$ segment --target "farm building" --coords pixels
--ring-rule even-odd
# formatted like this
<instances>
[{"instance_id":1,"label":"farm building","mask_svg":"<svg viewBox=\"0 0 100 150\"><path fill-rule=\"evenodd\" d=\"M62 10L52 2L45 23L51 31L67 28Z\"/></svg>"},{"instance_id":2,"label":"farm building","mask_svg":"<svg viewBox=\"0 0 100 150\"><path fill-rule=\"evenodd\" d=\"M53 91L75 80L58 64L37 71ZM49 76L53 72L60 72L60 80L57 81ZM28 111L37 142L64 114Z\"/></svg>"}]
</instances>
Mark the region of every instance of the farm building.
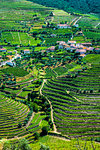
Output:
<instances>
[{"instance_id":1,"label":"farm building","mask_svg":"<svg viewBox=\"0 0 100 150\"><path fill-rule=\"evenodd\" d=\"M90 42L86 42L88 43L80 43L84 46L92 46L92 43Z\"/></svg>"},{"instance_id":2,"label":"farm building","mask_svg":"<svg viewBox=\"0 0 100 150\"><path fill-rule=\"evenodd\" d=\"M30 54L30 50L26 49L22 52L24 52L24 54Z\"/></svg>"},{"instance_id":3,"label":"farm building","mask_svg":"<svg viewBox=\"0 0 100 150\"><path fill-rule=\"evenodd\" d=\"M5 52L8 51L4 48L0 48L0 52Z\"/></svg>"},{"instance_id":4,"label":"farm building","mask_svg":"<svg viewBox=\"0 0 100 150\"><path fill-rule=\"evenodd\" d=\"M55 50L55 46L52 46L47 49L46 48L46 52L53 52Z\"/></svg>"},{"instance_id":5,"label":"farm building","mask_svg":"<svg viewBox=\"0 0 100 150\"><path fill-rule=\"evenodd\" d=\"M9 54L12 54L12 51L8 51Z\"/></svg>"},{"instance_id":6,"label":"farm building","mask_svg":"<svg viewBox=\"0 0 100 150\"><path fill-rule=\"evenodd\" d=\"M76 44L76 41L68 41L67 45L68 44L71 45L72 44Z\"/></svg>"},{"instance_id":7,"label":"farm building","mask_svg":"<svg viewBox=\"0 0 100 150\"><path fill-rule=\"evenodd\" d=\"M73 25L76 27L79 27L79 25L77 24Z\"/></svg>"},{"instance_id":8,"label":"farm building","mask_svg":"<svg viewBox=\"0 0 100 150\"><path fill-rule=\"evenodd\" d=\"M66 24L58 24L57 27L61 29L65 29L63 28L67 29L65 28L71 28L71 26Z\"/></svg>"},{"instance_id":9,"label":"farm building","mask_svg":"<svg viewBox=\"0 0 100 150\"><path fill-rule=\"evenodd\" d=\"M77 49L76 52L79 52L81 54L85 54L86 52L86 50L84 49Z\"/></svg>"},{"instance_id":10,"label":"farm building","mask_svg":"<svg viewBox=\"0 0 100 150\"><path fill-rule=\"evenodd\" d=\"M85 54L80 54L81 57L85 57L87 55Z\"/></svg>"},{"instance_id":11,"label":"farm building","mask_svg":"<svg viewBox=\"0 0 100 150\"><path fill-rule=\"evenodd\" d=\"M95 48L95 52L99 54L100 54L100 48Z\"/></svg>"},{"instance_id":12,"label":"farm building","mask_svg":"<svg viewBox=\"0 0 100 150\"><path fill-rule=\"evenodd\" d=\"M12 58L12 56L10 55L6 55L6 59L7 57L10 61Z\"/></svg>"},{"instance_id":13,"label":"farm building","mask_svg":"<svg viewBox=\"0 0 100 150\"><path fill-rule=\"evenodd\" d=\"M21 59L21 55L17 55L17 58Z\"/></svg>"},{"instance_id":14,"label":"farm building","mask_svg":"<svg viewBox=\"0 0 100 150\"><path fill-rule=\"evenodd\" d=\"M52 34L49 36L53 37L56 37L56 34Z\"/></svg>"},{"instance_id":15,"label":"farm building","mask_svg":"<svg viewBox=\"0 0 100 150\"><path fill-rule=\"evenodd\" d=\"M12 67L16 66L15 65L15 63L13 62L8 61L6 64Z\"/></svg>"}]
</instances>

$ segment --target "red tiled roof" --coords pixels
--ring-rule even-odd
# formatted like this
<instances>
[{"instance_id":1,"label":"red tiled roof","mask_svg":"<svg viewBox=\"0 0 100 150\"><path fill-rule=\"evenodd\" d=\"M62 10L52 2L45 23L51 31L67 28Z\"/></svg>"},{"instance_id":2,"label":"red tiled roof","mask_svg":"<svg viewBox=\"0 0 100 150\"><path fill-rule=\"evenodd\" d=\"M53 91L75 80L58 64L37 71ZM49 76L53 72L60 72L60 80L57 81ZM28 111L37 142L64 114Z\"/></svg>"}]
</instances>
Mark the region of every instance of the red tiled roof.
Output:
<instances>
[{"instance_id":1,"label":"red tiled roof","mask_svg":"<svg viewBox=\"0 0 100 150\"><path fill-rule=\"evenodd\" d=\"M80 54L80 56L85 57L87 55L84 54Z\"/></svg>"},{"instance_id":2,"label":"red tiled roof","mask_svg":"<svg viewBox=\"0 0 100 150\"><path fill-rule=\"evenodd\" d=\"M0 50L7 50L5 48L1 48Z\"/></svg>"},{"instance_id":3,"label":"red tiled roof","mask_svg":"<svg viewBox=\"0 0 100 150\"><path fill-rule=\"evenodd\" d=\"M27 49L25 50L23 51L31 51Z\"/></svg>"}]
</instances>

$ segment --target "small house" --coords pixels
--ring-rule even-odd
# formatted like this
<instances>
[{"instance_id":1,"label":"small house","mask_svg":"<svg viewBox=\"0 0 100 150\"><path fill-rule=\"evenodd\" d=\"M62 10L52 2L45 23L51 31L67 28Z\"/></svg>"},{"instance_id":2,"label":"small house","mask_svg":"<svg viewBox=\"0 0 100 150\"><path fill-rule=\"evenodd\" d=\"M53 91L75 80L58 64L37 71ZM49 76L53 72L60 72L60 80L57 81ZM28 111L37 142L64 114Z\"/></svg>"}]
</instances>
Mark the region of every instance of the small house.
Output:
<instances>
[{"instance_id":1,"label":"small house","mask_svg":"<svg viewBox=\"0 0 100 150\"><path fill-rule=\"evenodd\" d=\"M56 34L52 34L49 36L53 37L56 37Z\"/></svg>"},{"instance_id":2,"label":"small house","mask_svg":"<svg viewBox=\"0 0 100 150\"><path fill-rule=\"evenodd\" d=\"M100 54L100 48L95 48L95 50L94 51L99 54Z\"/></svg>"},{"instance_id":3,"label":"small house","mask_svg":"<svg viewBox=\"0 0 100 150\"><path fill-rule=\"evenodd\" d=\"M6 52L8 51L4 48L0 48L0 52Z\"/></svg>"},{"instance_id":4,"label":"small house","mask_svg":"<svg viewBox=\"0 0 100 150\"><path fill-rule=\"evenodd\" d=\"M76 27L79 27L79 25L77 24L73 25Z\"/></svg>"},{"instance_id":5,"label":"small house","mask_svg":"<svg viewBox=\"0 0 100 150\"><path fill-rule=\"evenodd\" d=\"M85 57L87 55L85 54L80 54L80 57Z\"/></svg>"},{"instance_id":6,"label":"small house","mask_svg":"<svg viewBox=\"0 0 100 150\"><path fill-rule=\"evenodd\" d=\"M26 49L22 52L24 52L24 54L30 54L30 50L28 49Z\"/></svg>"},{"instance_id":7,"label":"small house","mask_svg":"<svg viewBox=\"0 0 100 150\"><path fill-rule=\"evenodd\" d=\"M47 49L46 48L46 52L53 52L55 50L55 46L52 46Z\"/></svg>"},{"instance_id":8,"label":"small house","mask_svg":"<svg viewBox=\"0 0 100 150\"><path fill-rule=\"evenodd\" d=\"M71 45L72 44L76 44L76 41L68 41L67 45L68 44Z\"/></svg>"},{"instance_id":9,"label":"small house","mask_svg":"<svg viewBox=\"0 0 100 150\"><path fill-rule=\"evenodd\" d=\"M86 50L84 49L76 49L76 52L79 52L81 54L85 54L86 52Z\"/></svg>"},{"instance_id":10,"label":"small house","mask_svg":"<svg viewBox=\"0 0 100 150\"><path fill-rule=\"evenodd\" d=\"M71 28L71 26L66 24L58 24L57 27L61 29Z\"/></svg>"},{"instance_id":11,"label":"small house","mask_svg":"<svg viewBox=\"0 0 100 150\"><path fill-rule=\"evenodd\" d=\"M10 66L10 67L14 67L15 65L15 63L10 61L9 60L6 64Z\"/></svg>"},{"instance_id":12,"label":"small house","mask_svg":"<svg viewBox=\"0 0 100 150\"><path fill-rule=\"evenodd\" d=\"M17 55L17 58L21 59L21 55Z\"/></svg>"},{"instance_id":13,"label":"small house","mask_svg":"<svg viewBox=\"0 0 100 150\"><path fill-rule=\"evenodd\" d=\"M12 54L12 51L8 51L9 54Z\"/></svg>"},{"instance_id":14,"label":"small house","mask_svg":"<svg viewBox=\"0 0 100 150\"><path fill-rule=\"evenodd\" d=\"M88 46L86 47L92 46L92 43L91 42L88 42L84 43L80 43L84 46Z\"/></svg>"},{"instance_id":15,"label":"small house","mask_svg":"<svg viewBox=\"0 0 100 150\"><path fill-rule=\"evenodd\" d=\"M12 56L10 55L6 55L6 59L7 57L10 61L12 58Z\"/></svg>"}]
</instances>

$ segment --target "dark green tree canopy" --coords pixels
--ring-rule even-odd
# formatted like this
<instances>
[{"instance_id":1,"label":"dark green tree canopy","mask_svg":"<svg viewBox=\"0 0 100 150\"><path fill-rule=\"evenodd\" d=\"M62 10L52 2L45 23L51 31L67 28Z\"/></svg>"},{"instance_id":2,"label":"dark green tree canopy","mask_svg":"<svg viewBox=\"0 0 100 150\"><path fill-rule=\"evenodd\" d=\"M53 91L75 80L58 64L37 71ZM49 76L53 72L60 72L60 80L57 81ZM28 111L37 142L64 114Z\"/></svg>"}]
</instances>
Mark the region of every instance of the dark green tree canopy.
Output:
<instances>
[{"instance_id":1,"label":"dark green tree canopy","mask_svg":"<svg viewBox=\"0 0 100 150\"><path fill-rule=\"evenodd\" d=\"M36 0L29 0L27 1L32 1L36 3L37 3L50 7L54 7L60 9L62 9L69 12L74 12L72 11L76 12L89 13L89 12L94 13L100 13L100 0L40 0L42 1Z\"/></svg>"}]
</instances>

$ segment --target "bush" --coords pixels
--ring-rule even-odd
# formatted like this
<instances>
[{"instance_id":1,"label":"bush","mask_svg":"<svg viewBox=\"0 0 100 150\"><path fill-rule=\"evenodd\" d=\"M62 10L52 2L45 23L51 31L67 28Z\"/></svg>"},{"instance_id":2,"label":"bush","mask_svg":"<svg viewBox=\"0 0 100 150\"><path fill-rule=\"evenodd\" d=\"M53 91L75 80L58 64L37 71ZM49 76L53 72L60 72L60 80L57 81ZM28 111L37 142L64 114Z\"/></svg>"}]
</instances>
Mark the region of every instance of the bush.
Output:
<instances>
[{"instance_id":1,"label":"bush","mask_svg":"<svg viewBox=\"0 0 100 150\"><path fill-rule=\"evenodd\" d=\"M36 140L38 140L40 135L38 132L36 132L34 133L35 139Z\"/></svg>"},{"instance_id":2,"label":"bush","mask_svg":"<svg viewBox=\"0 0 100 150\"><path fill-rule=\"evenodd\" d=\"M42 135L47 135L49 130L49 127L48 126L44 126L42 129Z\"/></svg>"},{"instance_id":3,"label":"bush","mask_svg":"<svg viewBox=\"0 0 100 150\"><path fill-rule=\"evenodd\" d=\"M93 89L90 89L90 93L93 93Z\"/></svg>"},{"instance_id":4,"label":"bush","mask_svg":"<svg viewBox=\"0 0 100 150\"><path fill-rule=\"evenodd\" d=\"M22 125L19 121L18 126L19 129L20 127L21 129Z\"/></svg>"},{"instance_id":5,"label":"bush","mask_svg":"<svg viewBox=\"0 0 100 150\"><path fill-rule=\"evenodd\" d=\"M40 150L50 150L50 148L49 147L42 144L40 148Z\"/></svg>"}]
</instances>

